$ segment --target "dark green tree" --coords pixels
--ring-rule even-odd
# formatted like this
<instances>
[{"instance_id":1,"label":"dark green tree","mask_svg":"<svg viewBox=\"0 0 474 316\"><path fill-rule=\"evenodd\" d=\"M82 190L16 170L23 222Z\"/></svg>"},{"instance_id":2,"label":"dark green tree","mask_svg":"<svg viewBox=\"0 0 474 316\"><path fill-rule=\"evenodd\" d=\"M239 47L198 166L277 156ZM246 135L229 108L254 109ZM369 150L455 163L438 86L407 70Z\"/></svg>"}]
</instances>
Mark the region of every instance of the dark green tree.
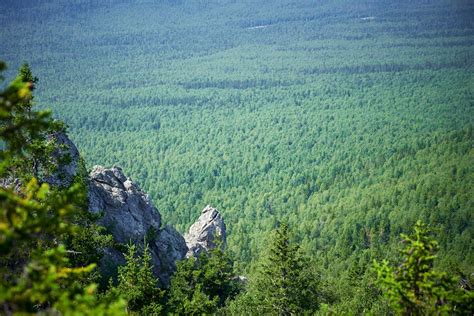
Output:
<instances>
[{"instance_id":1,"label":"dark green tree","mask_svg":"<svg viewBox=\"0 0 474 316\"><path fill-rule=\"evenodd\" d=\"M4 101L11 100L8 102L4 102L1 117L0 131L1 136L9 139L1 155L2 161L0 165L0 172L3 165L8 164L8 170L3 170L8 176L21 179L26 182L32 177L40 178L44 175L49 174L57 167L51 159L51 154L57 146L50 136L55 133L60 131L65 132L65 126L63 122L52 119L50 111L33 111L33 97L32 92L38 79L32 75L29 65L25 64L22 67L17 77L3 93L2 97ZM12 155L12 153L19 153L21 148L21 156L17 155Z\"/></svg>"},{"instance_id":2,"label":"dark green tree","mask_svg":"<svg viewBox=\"0 0 474 316\"><path fill-rule=\"evenodd\" d=\"M22 82L26 83L29 89L32 91L35 89L35 85L38 81L38 77L34 76L28 63L24 63L20 68L19 73L20 79L21 77Z\"/></svg>"},{"instance_id":3,"label":"dark green tree","mask_svg":"<svg viewBox=\"0 0 474 316\"><path fill-rule=\"evenodd\" d=\"M157 314L161 313L163 293L158 287L158 283L153 273L151 253L147 244L145 244L142 255L138 255L137 248L133 243L128 246L128 251L125 255L126 261L126 266L119 267L118 276L118 285L117 290L119 294L127 300L127 310L130 312L137 312L144 315L156 313Z\"/></svg>"},{"instance_id":4,"label":"dark green tree","mask_svg":"<svg viewBox=\"0 0 474 316\"><path fill-rule=\"evenodd\" d=\"M400 315L435 315L470 314L474 309L474 292L461 289L456 281L445 272L439 272L434 269L435 254L438 248L437 242L432 238L426 225L419 221L415 224L413 236L402 234L403 242L406 246L401 250L402 262L395 268L391 267L386 259L381 263L375 262L375 267L377 271L379 282L391 303L393 309Z\"/></svg>"},{"instance_id":5,"label":"dark green tree","mask_svg":"<svg viewBox=\"0 0 474 316\"><path fill-rule=\"evenodd\" d=\"M227 300L232 299L238 292L240 288L233 269L233 263L229 255L222 247L222 241L216 241L216 247L208 252L201 252L196 260L192 257L182 261L177 264L177 269L171 281L169 305L171 311L180 314L192 314L213 313L224 306Z\"/></svg>"},{"instance_id":6,"label":"dark green tree","mask_svg":"<svg viewBox=\"0 0 474 316\"><path fill-rule=\"evenodd\" d=\"M31 143L43 141L42 137L56 125L48 112L37 112L30 109L25 110L24 104L31 100L31 86L24 82L20 74L5 90L0 91L0 137L2 145L0 152L1 163L0 168L0 178L7 179L5 187L0 187L0 303L2 311L8 314L16 313L21 314L43 312L47 313L76 314L80 309L85 314L121 315L124 303L120 300L111 301L108 305L98 301L95 294L96 284L82 285L77 278L93 270L95 265L79 266L71 266L66 256L67 250L62 242L63 236L75 234L77 227L71 221L77 209L77 200L82 198L82 193L76 185L64 190L51 190L47 184L39 184L35 178L30 178L25 186L15 182L8 184L8 179L12 179L11 170L19 171L17 162L31 158ZM0 61L0 71L6 66Z\"/></svg>"},{"instance_id":7,"label":"dark green tree","mask_svg":"<svg viewBox=\"0 0 474 316\"><path fill-rule=\"evenodd\" d=\"M168 302L168 310L170 313L174 313L182 315L195 315L210 314L214 312L217 308L218 297L211 298L204 292L203 285L200 281L202 277L203 271L199 269L197 260L192 257L177 263L177 270L171 279L170 294Z\"/></svg>"},{"instance_id":8,"label":"dark green tree","mask_svg":"<svg viewBox=\"0 0 474 316\"><path fill-rule=\"evenodd\" d=\"M247 293L237 299L230 310L234 313L250 313L274 315L291 315L314 312L318 309L319 305L318 291L319 277L315 270L306 257L302 255L297 244L291 241L291 234L287 223L281 223L278 228L274 231L267 251L260 262L255 278L250 281L249 287Z\"/></svg>"},{"instance_id":9,"label":"dark green tree","mask_svg":"<svg viewBox=\"0 0 474 316\"><path fill-rule=\"evenodd\" d=\"M235 274L233 267L233 262L228 253L224 248L222 244L222 240L218 239L214 248L206 252L201 253L198 259L199 268L203 271L201 283L203 284L203 291L213 299L217 297L217 305L219 308L224 306L226 301L235 297L240 290L240 286Z\"/></svg>"}]
</instances>

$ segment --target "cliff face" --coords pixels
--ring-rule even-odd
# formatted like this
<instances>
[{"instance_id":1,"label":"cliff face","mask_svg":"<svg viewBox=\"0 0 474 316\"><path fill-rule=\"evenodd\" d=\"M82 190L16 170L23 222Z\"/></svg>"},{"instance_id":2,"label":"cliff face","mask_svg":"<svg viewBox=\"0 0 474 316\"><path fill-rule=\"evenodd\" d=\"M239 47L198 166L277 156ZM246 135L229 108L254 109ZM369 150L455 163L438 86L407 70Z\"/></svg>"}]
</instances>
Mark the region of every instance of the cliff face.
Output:
<instances>
[{"instance_id":1,"label":"cliff face","mask_svg":"<svg viewBox=\"0 0 474 316\"><path fill-rule=\"evenodd\" d=\"M55 149L51 155L50 160L57 168L52 174L46 175L41 180L50 184L51 185L61 187L67 187L71 185L78 171L80 163L80 154L74 143L70 140L65 132L57 132L48 136L48 140L55 143Z\"/></svg>"},{"instance_id":2,"label":"cliff face","mask_svg":"<svg viewBox=\"0 0 474 316\"><path fill-rule=\"evenodd\" d=\"M187 251L186 244L183 237L171 227L161 228L161 216L148 197L133 181L125 176L119 167L114 167L107 169L101 166L95 166L89 176L89 211L96 213L100 212L104 215L99 219L98 223L106 228L113 236L116 241L122 244L134 243L142 247L145 241L149 244L156 274L162 283L168 284L170 275L174 270L176 261L183 258ZM124 262L123 255L115 249L107 249L106 253L107 257L102 259L104 264L110 267Z\"/></svg>"},{"instance_id":3,"label":"cliff face","mask_svg":"<svg viewBox=\"0 0 474 316\"><path fill-rule=\"evenodd\" d=\"M160 228L161 222L161 217L158 211L152 204L148 196L141 191L130 179L125 176L120 168L116 167L109 169L99 166L95 166L89 176L89 190L88 194L89 202L89 211L96 213L100 211L104 213L103 217L99 219L99 224L106 227L112 234L117 241L125 244L131 241L137 243L143 243L147 232L151 232Z\"/></svg>"},{"instance_id":4,"label":"cliff face","mask_svg":"<svg viewBox=\"0 0 474 316\"><path fill-rule=\"evenodd\" d=\"M170 277L176 267L175 262L189 256L196 256L199 252L211 249L215 246L213 242L215 237L219 236L225 243L225 225L220 215L216 209L208 206L203 210L201 216L196 223L192 225L189 232L186 236L186 240L173 228L169 226L162 228L161 216L147 195L130 179L125 176L120 168L114 167L107 169L101 166L95 166L89 176L89 211L103 214L98 223L105 226L117 242L124 244L132 242L141 247L146 239L150 247L155 273L164 285L169 284ZM102 264L102 268L106 267L109 269L124 263L123 254L116 249L107 249Z\"/></svg>"}]
</instances>

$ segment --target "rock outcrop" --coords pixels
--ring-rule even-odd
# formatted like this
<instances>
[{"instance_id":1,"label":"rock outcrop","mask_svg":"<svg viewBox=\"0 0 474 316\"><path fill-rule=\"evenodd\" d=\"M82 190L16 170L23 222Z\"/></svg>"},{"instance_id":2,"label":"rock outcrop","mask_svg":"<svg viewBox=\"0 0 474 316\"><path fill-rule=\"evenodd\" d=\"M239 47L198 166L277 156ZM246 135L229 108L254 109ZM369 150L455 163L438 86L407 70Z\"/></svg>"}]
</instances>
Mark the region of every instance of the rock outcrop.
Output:
<instances>
[{"instance_id":1,"label":"rock outcrop","mask_svg":"<svg viewBox=\"0 0 474 316\"><path fill-rule=\"evenodd\" d=\"M16 192L19 192L21 188L22 184L20 180L20 179L9 176L8 176L4 178L0 178L0 187L3 188L7 188L12 190Z\"/></svg>"},{"instance_id":2,"label":"rock outcrop","mask_svg":"<svg viewBox=\"0 0 474 316\"><path fill-rule=\"evenodd\" d=\"M220 237L225 245L226 231L222 218L216 209L208 205L203 211L197 222L193 224L185 238L171 226L161 227L162 223L160 214L149 198L131 179L126 177L120 167L113 167L108 169L101 166L94 166L87 180L88 186L89 212L102 214L98 221L99 225L104 226L118 244L124 245L132 242L140 248L144 245L145 240L149 245L154 267L154 272L164 286L169 284L170 278L176 267L176 261L183 259L187 256L195 256L202 251L206 251L215 247L215 238ZM57 132L47 137L57 145L50 157L50 161L57 167L53 172L39 177L41 182L45 182L56 187L69 187L77 175L83 176L85 168L81 161L79 152L74 144L64 132ZM113 275L119 265L126 264L122 251L112 248L104 249L104 256L101 261L100 266L103 274L108 277ZM0 177L0 187L8 187L19 191L21 186L20 180L12 176Z\"/></svg>"},{"instance_id":3,"label":"rock outcrop","mask_svg":"<svg viewBox=\"0 0 474 316\"><path fill-rule=\"evenodd\" d=\"M100 212L104 212L103 217L99 219L99 223L107 228L118 242L125 243L132 241L136 243L143 243L145 235L153 230L158 231L161 224L161 217L158 211L151 202L148 196L141 191L130 179L125 176L119 167L114 167L107 169L101 166L95 166L90 173L89 182L89 211L95 213Z\"/></svg>"},{"instance_id":4,"label":"rock outcrop","mask_svg":"<svg viewBox=\"0 0 474 316\"><path fill-rule=\"evenodd\" d=\"M70 140L65 132L61 131L52 134L48 136L48 140L55 142L55 148L50 157L51 163L58 168L50 174L45 176L40 180L54 186L63 187L67 187L71 185L78 171L80 163L80 155L78 150L74 143Z\"/></svg>"},{"instance_id":5,"label":"rock outcrop","mask_svg":"<svg viewBox=\"0 0 474 316\"><path fill-rule=\"evenodd\" d=\"M44 162L38 162L36 166L36 170L31 170L35 176L41 183L45 182L52 186L65 188L71 185L78 172L79 167L81 163L80 159L80 155L75 145L68 137L64 131L58 131L47 136L48 142L54 143L54 149L48 158L47 167ZM0 179L0 187L6 188L10 188L18 192L23 184L20 179L13 174ZM50 166L55 166L53 171Z\"/></svg>"},{"instance_id":6,"label":"rock outcrop","mask_svg":"<svg viewBox=\"0 0 474 316\"><path fill-rule=\"evenodd\" d=\"M170 226L166 226L164 229L160 230L154 242L151 246L152 251L154 254L155 265L158 269L158 275L162 283L166 285L169 284L169 279L176 268L176 262L185 258L188 249L187 248L186 243L182 235Z\"/></svg>"},{"instance_id":7,"label":"rock outcrop","mask_svg":"<svg viewBox=\"0 0 474 316\"><path fill-rule=\"evenodd\" d=\"M161 229L161 216L147 195L141 191L139 187L123 174L122 170L116 166L109 169L99 166L95 166L89 175L89 211L96 213L100 212L104 214L97 223L107 228L117 242L124 244L132 242L141 247L144 243L144 239L148 242L155 269L155 273L164 285L169 284L169 280L176 267L176 261L191 256L196 256L202 251L206 251L215 247L216 238L221 238L224 246L226 239L226 229L223 219L217 210L210 206L205 207L197 222L193 224L184 239L174 228L168 226ZM101 265L113 270L115 266L125 263L121 251L113 249L107 249Z\"/></svg>"},{"instance_id":8,"label":"rock outcrop","mask_svg":"<svg viewBox=\"0 0 474 316\"><path fill-rule=\"evenodd\" d=\"M149 244L155 272L163 284L168 284L170 276L174 270L176 261L184 258L187 251L185 240L178 232L171 227L161 228L161 218L160 214L146 194L142 192L138 186L125 176L120 168L114 167L107 169L101 166L95 166L90 174L89 191L89 210L94 213L103 212L103 216L97 222L107 228L117 242L124 244L132 242L139 246L143 246L145 239ZM103 258L109 266L115 262L120 265L122 253L109 248L105 254L110 258Z\"/></svg>"},{"instance_id":9,"label":"rock outcrop","mask_svg":"<svg viewBox=\"0 0 474 316\"><path fill-rule=\"evenodd\" d=\"M216 247L216 239L219 238L222 242L222 246L225 246L226 240L226 226L218 210L208 205L203 210L201 215L197 221L190 227L189 231L185 236L186 244L188 248L187 257L198 255L201 251L207 251Z\"/></svg>"}]
</instances>

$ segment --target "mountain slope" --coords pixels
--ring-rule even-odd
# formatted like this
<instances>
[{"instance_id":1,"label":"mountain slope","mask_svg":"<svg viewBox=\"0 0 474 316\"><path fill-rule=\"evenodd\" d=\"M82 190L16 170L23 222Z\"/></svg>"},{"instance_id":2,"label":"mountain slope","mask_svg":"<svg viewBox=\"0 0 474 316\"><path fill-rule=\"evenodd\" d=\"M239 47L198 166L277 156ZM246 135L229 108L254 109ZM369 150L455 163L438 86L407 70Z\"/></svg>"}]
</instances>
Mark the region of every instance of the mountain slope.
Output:
<instances>
[{"instance_id":1,"label":"mountain slope","mask_svg":"<svg viewBox=\"0 0 474 316\"><path fill-rule=\"evenodd\" d=\"M122 166L149 193L165 219L183 232L195 219L194 211L209 203L221 209L228 227L228 246L246 266L260 250L262 237L282 218L288 219L306 250L337 272L354 261L369 262L371 257L388 252L401 231L407 231L419 217L437 228L443 248L441 264L459 266L465 271L472 267L473 211L472 129L474 124L472 55L474 42L473 5L467 1L404 1L400 2L306 1L64 1L7 1L0 3L1 53L14 70L22 60L28 60L39 78L37 103L50 108L70 125L71 135L90 167L97 163Z\"/></svg>"}]
</instances>

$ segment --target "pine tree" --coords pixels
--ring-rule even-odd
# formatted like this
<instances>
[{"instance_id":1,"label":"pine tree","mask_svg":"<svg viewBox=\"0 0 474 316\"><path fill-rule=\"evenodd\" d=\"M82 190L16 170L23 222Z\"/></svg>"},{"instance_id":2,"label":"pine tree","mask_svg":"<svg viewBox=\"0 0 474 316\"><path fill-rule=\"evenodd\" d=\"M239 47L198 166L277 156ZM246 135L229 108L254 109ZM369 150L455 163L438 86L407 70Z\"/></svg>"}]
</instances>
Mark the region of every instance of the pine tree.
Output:
<instances>
[{"instance_id":1,"label":"pine tree","mask_svg":"<svg viewBox=\"0 0 474 316\"><path fill-rule=\"evenodd\" d=\"M474 311L474 292L465 291L457 286L455 280L443 272L434 271L435 254L438 248L437 242L430 237L430 232L425 224L419 221L415 224L413 236L402 234L403 242L406 246L401 252L403 259L402 263L395 268L390 267L386 260L381 263L374 262L379 281L391 303L394 310L401 315L419 315L462 314Z\"/></svg>"},{"instance_id":2,"label":"pine tree","mask_svg":"<svg viewBox=\"0 0 474 316\"><path fill-rule=\"evenodd\" d=\"M28 88L32 91L35 89L35 85L38 81L38 77L34 76L28 63L24 63L20 68L19 73L19 78L20 76L22 82L27 84Z\"/></svg>"},{"instance_id":3,"label":"pine tree","mask_svg":"<svg viewBox=\"0 0 474 316\"><path fill-rule=\"evenodd\" d=\"M40 185L36 179L25 177L27 184L9 188L0 187L0 303L2 311L8 314L48 313L73 315L78 313L78 308L83 310L82 314L119 315L123 313L123 302L119 300L110 301L107 305L97 300L95 293L96 284L89 284L84 286L77 281L79 276L89 273L95 265L79 267L69 265L62 239L66 235L74 235L77 227L70 221L77 209L77 201L82 193L76 185L66 190L51 190L47 184ZM24 82L20 74L5 90L0 91L0 139L2 144L0 152L0 177L11 177L11 171L19 172L18 163L31 158L31 144L35 141L41 142L43 135L55 127L49 112L36 112L23 106L31 100L31 86ZM6 66L0 61L0 72Z\"/></svg>"},{"instance_id":4,"label":"pine tree","mask_svg":"<svg viewBox=\"0 0 474 316\"><path fill-rule=\"evenodd\" d=\"M196 259L192 257L177 263L177 269L171 280L170 293L170 297L168 303L169 312L181 315L193 315L210 314L216 311L218 297L211 299L203 290L203 285L201 282L202 276L204 271L199 267Z\"/></svg>"},{"instance_id":5,"label":"pine tree","mask_svg":"<svg viewBox=\"0 0 474 316\"><path fill-rule=\"evenodd\" d=\"M233 263L226 251L223 250L222 241L216 242L216 247L208 252L202 252L197 259L192 257L182 261L177 264L177 270L173 276L171 281L169 305L172 312L179 314L203 314L214 313L225 305L226 301L235 297L239 290L239 286L233 270Z\"/></svg>"},{"instance_id":6,"label":"pine tree","mask_svg":"<svg viewBox=\"0 0 474 316\"><path fill-rule=\"evenodd\" d=\"M198 259L199 268L203 271L201 282L202 283L204 292L212 298L217 298L217 306L220 307L224 306L226 300L231 299L236 296L240 289L238 281L236 281L235 275L233 267L233 262L227 252L223 249L222 240L218 239L215 243L215 248L201 254Z\"/></svg>"},{"instance_id":7,"label":"pine tree","mask_svg":"<svg viewBox=\"0 0 474 316\"><path fill-rule=\"evenodd\" d=\"M243 313L277 315L294 315L304 313L310 313L316 311L319 305L318 300L318 289L319 279L313 267L301 253L297 244L290 241L290 231L287 223L282 223L274 232L268 250L263 258L260 262L255 278L250 281L249 287L246 293L238 298L232 305L230 309L231 313Z\"/></svg>"},{"instance_id":8,"label":"pine tree","mask_svg":"<svg viewBox=\"0 0 474 316\"><path fill-rule=\"evenodd\" d=\"M0 156L2 162L0 165L0 172L8 172L8 176L15 178L19 178L26 182L32 177L40 178L42 174L49 173L56 167L49 158L56 147L54 142L50 141L48 137L56 132L65 130L65 126L63 122L52 119L50 111L33 111L33 96L32 92L38 79L32 75L29 65L25 64L22 67L16 79L7 88L2 94L2 100L7 101L2 103L2 108L0 128L1 137L8 139L8 141ZM8 163L8 170L2 170L2 166ZM17 154L21 151L21 156Z\"/></svg>"},{"instance_id":9,"label":"pine tree","mask_svg":"<svg viewBox=\"0 0 474 316\"><path fill-rule=\"evenodd\" d=\"M162 308L161 303L163 295L162 291L158 287L158 283L153 273L151 255L147 244L145 244L142 256L137 255L137 247L133 244L128 245L128 251L125 255L126 265L119 268L118 275L118 285L117 290L119 294L127 300L127 310L131 312L138 312L141 314L160 313Z\"/></svg>"}]
</instances>

